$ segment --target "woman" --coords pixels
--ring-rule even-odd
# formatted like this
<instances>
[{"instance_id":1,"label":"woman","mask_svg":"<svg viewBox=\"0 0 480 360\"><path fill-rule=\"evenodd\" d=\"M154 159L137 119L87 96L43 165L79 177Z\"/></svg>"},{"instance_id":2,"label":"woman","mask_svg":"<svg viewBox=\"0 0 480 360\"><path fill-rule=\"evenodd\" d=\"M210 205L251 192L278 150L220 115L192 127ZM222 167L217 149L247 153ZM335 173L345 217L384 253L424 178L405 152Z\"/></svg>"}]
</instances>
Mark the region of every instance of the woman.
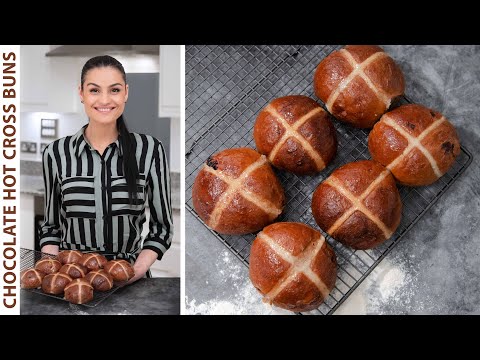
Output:
<instances>
[{"instance_id":1,"label":"woman","mask_svg":"<svg viewBox=\"0 0 480 360\"><path fill-rule=\"evenodd\" d=\"M43 152L43 164L45 188L45 221L41 228L40 247L43 252L57 254L60 248L99 252L111 258L125 258L134 264L135 276L130 283L149 274L149 269L155 260L160 260L171 244L173 229L171 209L169 172L164 149L160 141L148 135L129 132L122 114L128 98L128 86L124 69L120 62L109 56L98 56L87 61L82 70L79 94L89 120L87 124L74 135L59 139L48 145ZM150 208L149 232L145 239L141 238L142 226L146 220L146 204Z\"/></svg>"}]
</instances>

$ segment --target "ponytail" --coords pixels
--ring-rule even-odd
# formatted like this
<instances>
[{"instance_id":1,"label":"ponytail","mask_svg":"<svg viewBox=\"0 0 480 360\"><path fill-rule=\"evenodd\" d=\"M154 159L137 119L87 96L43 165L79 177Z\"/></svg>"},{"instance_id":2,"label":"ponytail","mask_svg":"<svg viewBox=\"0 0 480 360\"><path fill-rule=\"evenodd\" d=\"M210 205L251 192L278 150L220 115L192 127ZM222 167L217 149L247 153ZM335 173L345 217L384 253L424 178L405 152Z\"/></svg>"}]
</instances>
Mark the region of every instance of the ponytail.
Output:
<instances>
[{"instance_id":1,"label":"ponytail","mask_svg":"<svg viewBox=\"0 0 480 360\"><path fill-rule=\"evenodd\" d=\"M117 120L117 128L119 135L120 145L122 146L123 158L124 176L126 177L129 200L130 204L133 204L133 199L137 199L137 186L136 182L138 173L138 167L135 154L136 152L136 147L134 146L134 142L133 135L129 132L122 114Z\"/></svg>"}]
</instances>

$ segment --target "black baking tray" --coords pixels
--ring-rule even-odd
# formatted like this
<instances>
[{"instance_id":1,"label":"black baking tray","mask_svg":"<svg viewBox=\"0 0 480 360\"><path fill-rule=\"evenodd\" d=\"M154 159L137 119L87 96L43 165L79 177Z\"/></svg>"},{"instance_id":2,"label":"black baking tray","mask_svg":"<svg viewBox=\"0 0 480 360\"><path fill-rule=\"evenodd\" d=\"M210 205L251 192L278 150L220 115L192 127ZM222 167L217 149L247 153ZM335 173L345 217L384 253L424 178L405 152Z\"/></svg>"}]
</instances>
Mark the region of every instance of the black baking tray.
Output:
<instances>
[{"instance_id":1,"label":"black baking tray","mask_svg":"<svg viewBox=\"0 0 480 360\"><path fill-rule=\"evenodd\" d=\"M34 268L36 262L43 258L48 257L56 259L56 256L38 251L22 248L21 249L20 256L20 260L21 272L25 269ZM117 290L121 287L114 283L114 286L109 291L103 292L98 291L94 291L94 295L93 299L89 302L81 305L89 307L95 307L110 296ZM48 294L43 292L41 288L39 289L22 289L23 291L27 291L59 299L68 302L64 297L63 293L58 295Z\"/></svg>"},{"instance_id":2,"label":"black baking tray","mask_svg":"<svg viewBox=\"0 0 480 360\"><path fill-rule=\"evenodd\" d=\"M185 159L186 173L185 199L187 209L203 223L193 208L191 191L195 178L203 164L210 155L227 148L248 147L255 149L253 137L253 127L257 114L274 98L288 95L301 94L317 99L313 92L313 77L316 66L324 57L343 46L337 45L296 46L292 45L268 46L223 46L209 45L205 46L186 46L185 62L186 98L186 155ZM402 220L397 230L390 239L374 249L366 250L353 250L334 240L321 230L326 239L336 252L338 264L338 278L334 289L320 307L308 314L332 314L415 224L461 175L472 162L472 154L462 146L461 151L454 164L446 174L432 185L423 187L398 186L403 204ZM338 139L338 150L335 158L324 171L314 176L301 176L274 169L284 188L287 201L284 213L276 220L302 222L318 229L311 212L312 195L318 184L328 177L336 168L349 162L370 158L367 143L369 130L357 129L335 120ZM256 234L233 236L219 234L210 229L211 233L248 267L250 248ZM413 102L404 96L395 106Z\"/></svg>"}]
</instances>

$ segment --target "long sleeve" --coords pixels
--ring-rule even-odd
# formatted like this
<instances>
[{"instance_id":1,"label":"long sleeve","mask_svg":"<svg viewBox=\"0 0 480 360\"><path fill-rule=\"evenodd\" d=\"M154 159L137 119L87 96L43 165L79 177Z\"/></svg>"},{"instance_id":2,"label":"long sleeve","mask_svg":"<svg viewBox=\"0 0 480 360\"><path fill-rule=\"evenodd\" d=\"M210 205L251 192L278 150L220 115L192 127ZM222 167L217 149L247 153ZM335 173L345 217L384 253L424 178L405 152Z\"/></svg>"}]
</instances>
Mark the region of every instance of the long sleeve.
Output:
<instances>
[{"instance_id":1,"label":"long sleeve","mask_svg":"<svg viewBox=\"0 0 480 360\"><path fill-rule=\"evenodd\" d=\"M43 172L45 191L45 211L44 222L41 227L40 234L40 248L43 246L48 244L59 245L61 240L61 230L59 214L60 199L60 193L58 180L56 174L55 167L51 152L53 147L50 145L43 151Z\"/></svg>"},{"instance_id":2,"label":"long sleeve","mask_svg":"<svg viewBox=\"0 0 480 360\"><path fill-rule=\"evenodd\" d=\"M165 152L162 144L156 139L153 155L153 159L148 181L150 185L148 189L148 200L150 211L149 232L144 241L143 249L150 249L154 251L158 254L158 261L162 258L164 253L170 248L173 235L173 227L171 203L170 175Z\"/></svg>"}]
</instances>

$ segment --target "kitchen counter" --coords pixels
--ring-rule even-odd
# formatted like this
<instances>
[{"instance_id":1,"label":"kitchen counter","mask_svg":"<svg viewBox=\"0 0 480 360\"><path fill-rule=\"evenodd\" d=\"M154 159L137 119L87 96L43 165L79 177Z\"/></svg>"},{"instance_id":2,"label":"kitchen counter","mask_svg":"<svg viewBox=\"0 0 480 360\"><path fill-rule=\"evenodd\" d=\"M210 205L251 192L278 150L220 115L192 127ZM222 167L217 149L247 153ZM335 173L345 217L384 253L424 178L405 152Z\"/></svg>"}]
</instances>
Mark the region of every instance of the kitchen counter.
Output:
<instances>
[{"instance_id":1,"label":"kitchen counter","mask_svg":"<svg viewBox=\"0 0 480 360\"><path fill-rule=\"evenodd\" d=\"M82 305L71 304L66 301L24 290L21 291L21 304L20 309L21 315L49 315L53 314L58 315L180 315L180 278L147 278L141 279L134 283L117 290L95 307L89 307Z\"/></svg>"},{"instance_id":2,"label":"kitchen counter","mask_svg":"<svg viewBox=\"0 0 480 360\"><path fill-rule=\"evenodd\" d=\"M477 277L480 266L480 186L480 158L475 151L480 143L480 71L480 48L476 46L382 46L398 62L404 73L406 82L406 94L413 100L440 111L455 125L462 144L473 153L473 162L465 172L439 200L413 227L375 269L338 309L334 314L471 314L480 312L480 282ZM185 262L187 313L221 314L290 314L285 311L263 304L261 297L248 278L248 269L191 214L186 211L186 247Z\"/></svg>"},{"instance_id":3,"label":"kitchen counter","mask_svg":"<svg viewBox=\"0 0 480 360\"><path fill-rule=\"evenodd\" d=\"M20 179L20 189L21 193L37 196L43 197L45 192L44 187L44 183L43 176L21 174Z\"/></svg>"},{"instance_id":4,"label":"kitchen counter","mask_svg":"<svg viewBox=\"0 0 480 360\"><path fill-rule=\"evenodd\" d=\"M35 175L27 175L22 173L20 179L20 189L21 193L23 193L35 196L43 197L45 192L44 187L44 183L43 176ZM180 210L180 173L171 173L171 196L172 208L175 210Z\"/></svg>"}]
</instances>

